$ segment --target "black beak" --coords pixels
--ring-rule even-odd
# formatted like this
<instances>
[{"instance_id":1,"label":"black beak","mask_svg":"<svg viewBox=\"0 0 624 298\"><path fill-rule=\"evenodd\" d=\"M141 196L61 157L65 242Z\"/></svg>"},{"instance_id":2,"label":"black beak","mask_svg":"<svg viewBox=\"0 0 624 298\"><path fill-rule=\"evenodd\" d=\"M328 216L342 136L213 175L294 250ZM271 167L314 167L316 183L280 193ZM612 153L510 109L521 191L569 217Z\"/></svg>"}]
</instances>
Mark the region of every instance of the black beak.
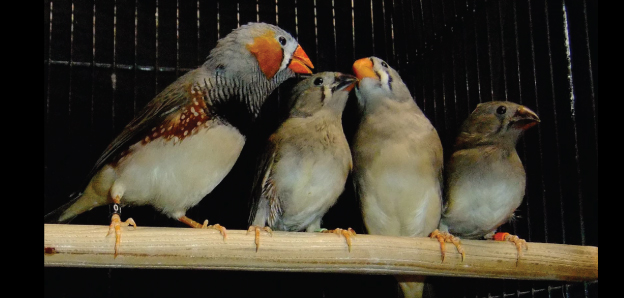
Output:
<instances>
[{"instance_id":1,"label":"black beak","mask_svg":"<svg viewBox=\"0 0 624 298\"><path fill-rule=\"evenodd\" d=\"M349 88L349 92L353 86L356 81L357 83L357 77L351 75L345 74L341 74L337 76L336 77L335 82L339 83L334 87L334 90L341 90Z\"/></svg>"}]
</instances>

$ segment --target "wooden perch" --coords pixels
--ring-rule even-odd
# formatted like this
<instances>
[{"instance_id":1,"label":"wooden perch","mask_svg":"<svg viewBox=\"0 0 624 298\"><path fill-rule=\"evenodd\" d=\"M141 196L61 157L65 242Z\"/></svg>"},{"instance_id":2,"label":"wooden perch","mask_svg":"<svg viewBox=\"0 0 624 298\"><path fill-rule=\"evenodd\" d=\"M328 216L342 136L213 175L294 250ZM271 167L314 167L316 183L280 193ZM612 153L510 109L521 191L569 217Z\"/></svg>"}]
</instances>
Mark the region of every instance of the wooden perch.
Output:
<instances>
[{"instance_id":1,"label":"wooden perch","mask_svg":"<svg viewBox=\"0 0 624 298\"><path fill-rule=\"evenodd\" d=\"M255 252L254 233L238 230L228 230L225 242L218 231L209 229L174 228L154 227L122 228L120 255L113 258L115 235L106 236L109 226L44 224L44 266L83 267L162 268L313 272L337 272L367 274L426 275L541 280L590 281L598 279L598 247L530 242L520 261L516 265L516 248L512 243L481 240L461 240L466 254L465 262L461 262L461 256L452 244L447 243L446 259L442 263L439 244L436 240L423 237L394 237L359 234L352 238L352 251L349 252L344 238L335 234L295 232L276 232L271 236L265 232L261 233L259 252Z\"/></svg>"}]
</instances>

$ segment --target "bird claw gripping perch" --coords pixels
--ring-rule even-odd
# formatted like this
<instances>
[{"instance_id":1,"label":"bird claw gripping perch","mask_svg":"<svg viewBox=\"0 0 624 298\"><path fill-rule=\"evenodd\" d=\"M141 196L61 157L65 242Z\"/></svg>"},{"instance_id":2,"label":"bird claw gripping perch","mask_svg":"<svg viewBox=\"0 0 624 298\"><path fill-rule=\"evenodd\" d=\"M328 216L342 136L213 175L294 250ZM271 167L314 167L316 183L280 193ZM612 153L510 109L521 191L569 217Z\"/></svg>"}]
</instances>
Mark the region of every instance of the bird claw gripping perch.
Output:
<instances>
[{"instance_id":1,"label":"bird claw gripping perch","mask_svg":"<svg viewBox=\"0 0 624 298\"><path fill-rule=\"evenodd\" d=\"M511 242L516 246L517 250L517 255L516 266L521 256L522 258L522 247L524 247L526 251L527 249L528 251L528 246L527 242L523 239L519 238L518 236L503 232L497 232L493 237L494 240L499 241L507 241Z\"/></svg>"},{"instance_id":2,"label":"bird claw gripping perch","mask_svg":"<svg viewBox=\"0 0 624 298\"><path fill-rule=\"evenodd\" d=\"M108 232L106 236L109 236L114 230L116 238L114 250L114 258L116 258L119 253L119 250L121 238L121 226L127 226L132 225L136 230L136 224L132 218L128 218L125 222L122 222L120 218L121 211L121 207L118 202L116 202L110 205L111 221Z\"/></svg>"},{"instance_id":3,"label":"bird claw gripping perch","mask_svg":"<svg viewBox=\"0 0 624 298\"><path fill-rule=\"evenodd\" d=\"M250 231L254 230L255 232L255 237L256 251L257 253L259 248L260 242L260 231L263 230L269 233L271 237L273 236L273 232L271 228L267 226L263 227L255 226L250 226L248 230L247 231L246 236Z\"/></svg>"},{"instance_id":4,"label":"bird claw gripping perch","mask_svg":"<svg viewBox=\"0 0 624 298\"><path fill-rule=\"evenodd\" d=\"M348 245L348 251L351 252L351 236L355 236L357 235L355 231L351 228L349 226L349 228L345 230L346 229L337 228L333 230L322 229L318 230L318 232L325 233L333 233L338 235L339 236L341 235L345 237L347 245Z\"/></svg>"},{"instance_id":5,"label":"bird claw gripping perch","mask_svg":"<svg viewBox=\"0 0 624 298\"><path fill-rule=\"evenodd\" d=\"M445 246L445 242L449 242L453 243L462 257L462 262L464 261L465 257L465 252L462 246L461 247L460 239L447 232L442 232L437 229L430 234L430 238L437 238L440 244L441 253L442 257L442 262L444 262L446 250Z\"/></svg>"},{"instance_id":6,"label":"bird claw gripping perch","mask_svg":"<svg viewBox=\"0 0 624 298\"><path fill-rule=\"evenodd\" d=\"M207 229L215 229L219 231L223 237L224 242L225 241L227 236L226 229L226 228L218 224L210 225L208 225L208 220L206 219L202 225L186 216L182 216L182 217L178 219L180 221L192 227L192 228Z\"/></svg>"}]
</instances>

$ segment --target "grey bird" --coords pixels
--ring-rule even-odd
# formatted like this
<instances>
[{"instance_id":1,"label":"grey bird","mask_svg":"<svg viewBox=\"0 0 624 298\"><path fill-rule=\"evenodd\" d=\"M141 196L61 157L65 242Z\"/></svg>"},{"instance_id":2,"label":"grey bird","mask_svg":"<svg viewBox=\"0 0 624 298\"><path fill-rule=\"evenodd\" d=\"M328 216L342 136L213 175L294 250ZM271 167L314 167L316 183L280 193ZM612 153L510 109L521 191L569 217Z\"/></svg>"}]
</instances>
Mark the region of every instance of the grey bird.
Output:
<instances>
[{"instance_id":1,"label":"grey bird","mask_svg":"<svg viewBox=\"0 0 624 298\"><path fill-rule=\"evenodd\" d=\"M498 101L479 104L460 127L452 155L446 164L445 199L444 209L440 225L440 233L446 238L456 236L467 239L490 239L512 241L518 249L517 258L522 256L522 247L528 249L526 241L508 233L495 233L498 227L512 219L515 211L521 203L525 195L526 175L524 168L515 148L518 141L526 130L540 122L539 116L526 107L512 102Z\"/></svg>"},{"instance_id":2,"label":"grey bird","mask_svg":"<svg viewBox=\"0 0 624 298\"><path fill-rule=\"evenodd\" d=\"M426 237L438 227L441 215L442 199L443 148L436 130L415 102L399 74L384 61L376 57L358 59L353 66L354 72L360 81L356 89L361 118L352 146L354 165L353 175L356 192L360 201L362 214L368 234L395 236L411 236ZM405 297L421 297L424 285L424 277L397 277Z\"/></svg>"},{"instance_id":3,"label":"grey bird","mask_svg":"<svg viewBox=\"0 0 624 298\"><path fill-rule=\"evenodd\" d=\"M259 230L300 231L314 232L320 230L322 217L337 200L344 189L347 178L352 168L351 152L342 128L342 115L349 93L357 79L350 75L333 72L323 72L314 75L298 83L291 92L291 107L288 117L269 138L265 149L259 159L255 183L252 189L252 207L249 220L251 226L248 231L256 230L256 251L259 246ZM346 232L347 244L351 233Z\"/></svg>"},{"instance_id":4,"label":"grey bird","mask_svg":"<svg viewBox=\"0 0 624 298\"><path fill-rule=\"evenodd\" d=\"M151 100L111 143L97 161L90 175L90 181L83 191L72 200L44 217L45 222L66 222L79 214L101 205L113 204L113 214L111 220L109 234L114 230L116 235L115 256L119 253L121 234L120 227L131 224L137 227L131 218L122 223L118 211L122 205L150 205L170 217L196 228L207 227L207 219L203 225L185 216L186 211L197 204L218 185L231 169L240 155L250 125L258 115L262 105L270 93L283 82L298 73L311 74L312 63L298 43L290 34L276 26L262 23L251 23L240 27L221 39L210 53L204 64L180 77ZM225 228L217 224L211 227L219 229L225 238Z\"/></svg>"}]
</instances>

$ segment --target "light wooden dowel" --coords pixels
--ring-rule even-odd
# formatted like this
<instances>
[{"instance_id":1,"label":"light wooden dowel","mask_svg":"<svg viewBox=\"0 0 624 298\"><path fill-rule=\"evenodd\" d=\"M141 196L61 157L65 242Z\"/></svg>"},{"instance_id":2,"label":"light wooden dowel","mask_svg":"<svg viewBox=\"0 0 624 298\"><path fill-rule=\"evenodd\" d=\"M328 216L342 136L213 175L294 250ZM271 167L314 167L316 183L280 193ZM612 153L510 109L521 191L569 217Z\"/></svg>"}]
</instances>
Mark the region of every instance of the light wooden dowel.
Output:
<instances>
[{"instance_id":1,"label":"light wooden dowel","mask_svg":"<svg viewBox=\"0 0 624 298\"><path fill-rule=\"evenodd\" d=\"M106 236L109 226L44 224L44 266L81 267L213 269L230 270L354 273L363 274L392 274L449 276L541 280L590 281L598 279L598 247L540 243L531 242L520 261L516 264L516 248L512 243L481 240L461 240L467 257L463 263L453 244L447 243L447 257L442 263L439 244L436 240L423 237L394 237L359 234L352 239L352 249L349 253L344 237L335 234L292 232L274 232L272 237L265 232L261 233L259 252L255 249L254 234L241 230L228 230L225 242L218 230L204 229L152 227L122 228L120 254L113 258L115 235Z\"/></svg>"}]
</instances>

